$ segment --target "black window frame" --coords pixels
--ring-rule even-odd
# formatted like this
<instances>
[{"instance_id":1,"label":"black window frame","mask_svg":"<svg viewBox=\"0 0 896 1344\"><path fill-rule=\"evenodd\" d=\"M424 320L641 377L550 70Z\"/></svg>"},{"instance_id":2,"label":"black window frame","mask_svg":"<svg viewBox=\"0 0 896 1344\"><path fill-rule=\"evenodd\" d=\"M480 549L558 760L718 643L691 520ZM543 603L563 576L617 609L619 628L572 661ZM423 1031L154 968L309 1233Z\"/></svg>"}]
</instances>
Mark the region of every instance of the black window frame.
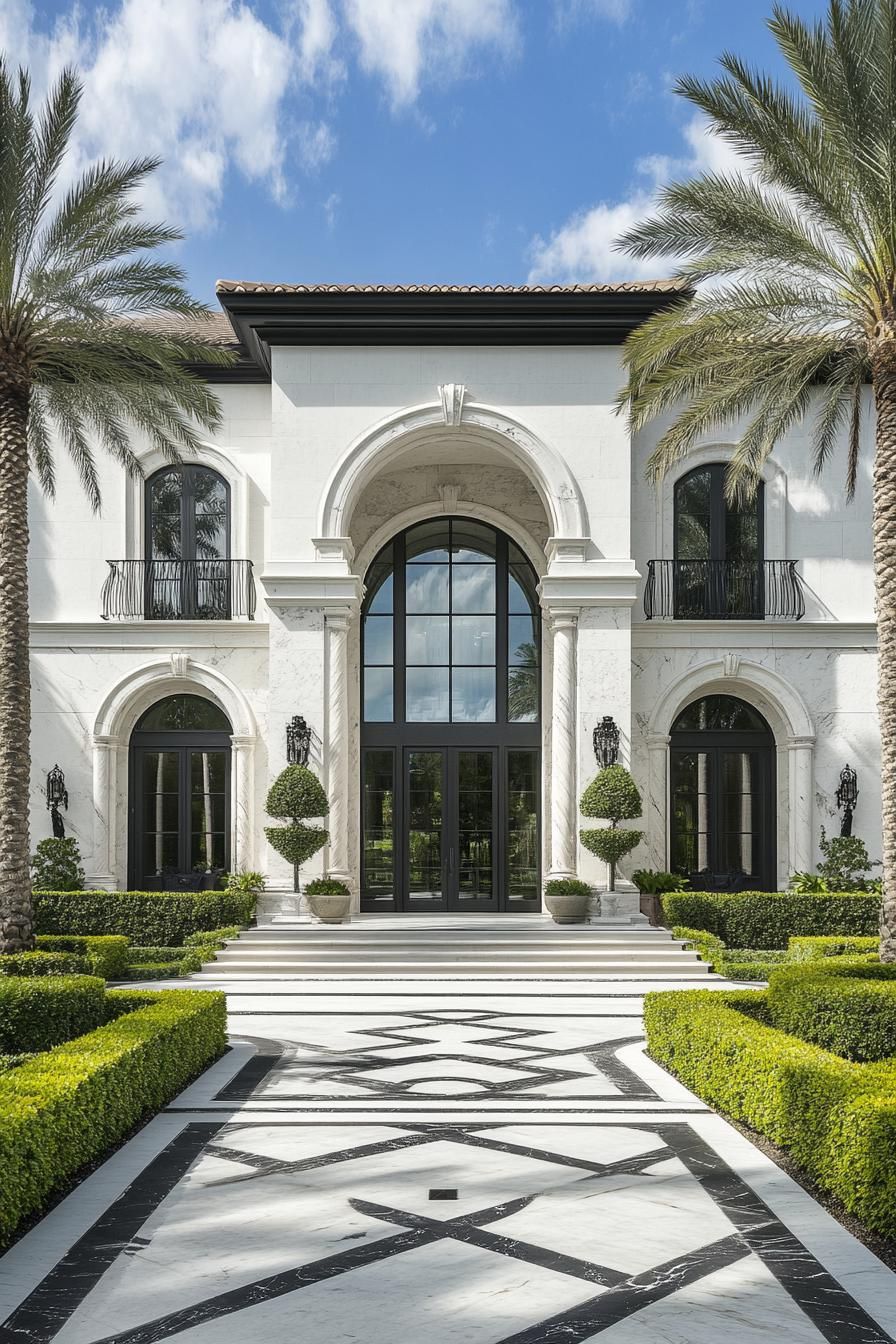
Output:
<instances>
[{"instance_id":1,"label":"black window frame","mask_svg":"<svg viewBox=\"0 0 896 1344\"><path fill-rule=\"evenodd\" d=\"M364 621L374 594L367 595L362 606L360 674L361 730L360 776L361 910L412 912L416 908L408 896L407 850L408 816L406 792L407 752L414 750L493 750L495 754L495 781L494 846L495 900L488 910L532 912L540 910L540 865L536 878L536 892L531 900L509 898L508 751L523 750L535 752L535 789L538 809L537 840L539 857L541 852L542 742L542 618L537 596L538 576L522 549L498 528L461 514L423 520L427 524L468 523L487 528L494 535L496 576L495 721L418 721L406 719L406 537L419 523L402 530L380 549L368 568L368 574L391 572L393 589L392 614L393 646L393 716L391 721L367 721L364 716L365 690ZM364 781L366 752L389 750L393 757L393 893L391 903L367 897L364 833ZM535 672L536 719L508 722L509 652L508 648L510 549L512 543L526 565L537 656ZM463 914L473 903L457 902L449 881L450 841L443 843L443 905L429 907ZM456 810L451 799L445 799L443 826L447 831ZM446 773L454 768L446 754ZM449 677L449 714L451 710L451 689Z\"/></svg>"},{"instance_id":2,"label":"black window frame","mask_svg":"<svg viewBox=\"0 0 896 1344\"><path fill-rule=\"evenodd\" d=\"M681 874L688 877L692 890L777 890L777 750L773 732L762 714L746 701L742 703L765 724L762 729L677 729L676 724L685 711L709 696L698 696L680 711L670 733L669 760L669 818L668 835L670 868L674 861L677 834L675 804L676 764L682 756L705 752L711 759L711 785L708 797L708 862L706 870ZM737 753L749 752L753 756L756 767L756 829L753 834L757 852L756 874L743 876L727 872L719 861L724 830L720 823L724 783L721 761L726 752ZM730 696L736 701L743 697Z\"/></svg>"},{"instance_id":3,"label":"black window frame","mask_svg":"<svg viewBox=\"0 0 896 1344\"><path fill-rule=\"evenodd\" d=\"M195 889L216 887L222 874L230 871L231 859L232 792L232 733L224 730L184 730L146 731L138 726L131 733L128 755L128 885L129 889L158 890ZM146 753L162 751L178 754L178 782L179 804L178 833L179 863L178 872L151 875L143 851L144 829L141 823L144 795L142 766ZM200 874L188 867L191 825L190 755L203 750L224 752L224 776L225 821L224 830L224 862L221 870L213 869Z\"/></svg>"},{"instance_id":4,"label":"black window frame","mask_svg":"<svg viewBox=\"0 0 896 1344\"><path fill-rule=\"evenodd\" d=\"M198 601L200 563L222 566L220 574L215 574L214 579L224 593L224 601L214 615L216 619L231 620L233 606L231 572L232 546L232 516L230 484L220 472L202 463L185 463L164 465L146 479L144 491L144 611L151 620L159 605L158 590L173 584L180 595L177 619L194 619L201 614ZM223 487L225 504L225 555L218 557L204 557L197 554L196 535L196 479L201 476L210 476ZM162 478L172 474L180 477L180 558L154 557L154 533L153 529L155 485ZM180 572L173 580L166 572L158 573L159 566L179 566Z\"/></svg>"}]
</instances>

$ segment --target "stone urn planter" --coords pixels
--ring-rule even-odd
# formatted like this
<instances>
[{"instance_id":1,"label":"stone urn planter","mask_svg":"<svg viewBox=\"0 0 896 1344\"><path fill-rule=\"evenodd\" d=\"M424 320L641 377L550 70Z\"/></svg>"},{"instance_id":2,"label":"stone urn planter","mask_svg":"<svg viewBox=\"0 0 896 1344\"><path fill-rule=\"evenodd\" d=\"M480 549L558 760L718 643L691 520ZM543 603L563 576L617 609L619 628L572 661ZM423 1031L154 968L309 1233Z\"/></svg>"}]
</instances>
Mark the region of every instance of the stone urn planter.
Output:
<instances>
[{"instance_id":1,"label":"stone urn planter","mask_svg":"<svg viewBox=\"0 0 896 1344\"><path fill-rule=\"evenodd\" d=\"M349 919L351 907L351 894L346 884L336 879L322 878L311 882L305 887L304 894L313 915L324 924L341 924Z\"/></svg>"},{"instance_id":2,"label":"stone urn planter","mask_svg":"<svg viewBox=\"0 0 896 1344\"><path fill-rule=\"evenodd\" d=\"M587 922L588 918L591 889L588 884L577 879L558 879L547 882L544 889L544 902L554 921L559 924L566 924Z\"/></svg>"}]
</instances>

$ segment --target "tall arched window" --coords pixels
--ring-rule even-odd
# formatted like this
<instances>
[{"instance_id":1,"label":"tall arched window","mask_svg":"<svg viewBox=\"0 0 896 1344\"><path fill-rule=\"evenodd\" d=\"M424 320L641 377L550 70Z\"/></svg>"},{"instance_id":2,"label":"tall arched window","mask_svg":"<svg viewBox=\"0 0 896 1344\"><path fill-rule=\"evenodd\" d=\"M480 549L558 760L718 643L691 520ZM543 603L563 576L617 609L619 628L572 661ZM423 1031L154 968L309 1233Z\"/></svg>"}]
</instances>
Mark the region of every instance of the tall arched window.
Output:
<instances>
[{"instance_id":1,"label":"tall arched window","mask_svg":"<svg viewBox=\"0 0 896 1344\"><path fill-rule=\"evenodd\" d=\"M230 771L231 725L223 711L214 703L198 695L186 694L166 697L144 713L133 730L130 743L129 834L129 886L139 890L215 887L230 863Z\"/></svg>"},{"instance_id":2,"label":"tall arched window","mask_svg":"<svg viewBox=\"0 0 896 1344\"><path fill-rule=\"evenodd\" d=\"M538 853L540 626L535 573L522 551L499 530L475 520L451 517L427 521L398 534L378 555L368 571L363 615L362 726L363 869L362 906L368 909L535 909L538 903Z\"/></svg>"},{"instance_id":3,"label":"tall arched window","mask_svg":"<svg viewBox=\"0 0 896 1344\"><path fill-rule=\"evenodd\" d=\"M763 571L764 527L764 488L761 482L753 499L745 503L729 503L725 497L726 463L714 463L694 469L676 483L674 545L675 573L675 616L681 619L732 618L760 618L764 612Z\"/></svg>"},{"instance_id":4,"label":"tall arched window","mask_svg":"<svg viewBox=\"0 0 896 1344\"><path fill-rule=\"evenodd\" d=\"M230 495L228 483L216 472L199 464L164 467L148 479L146 486L145 612L148 619L228 619L231 613L230 570Z\"/></svg>"},{"instance_id":5,"label":"tall arched window","mask_svg":"<svg viewBox=\"0 0 896 1344\"><path fill-rule=\"evenodd\" d=\"M776 819L774 736L762 715L745 701L729 695L710 695L693 702L680 713L672 728L670 744L671 786L670 868L688 878L693 889L745 890L770 890L776 887L775 837Z\"/></svg>"}]
</instances>

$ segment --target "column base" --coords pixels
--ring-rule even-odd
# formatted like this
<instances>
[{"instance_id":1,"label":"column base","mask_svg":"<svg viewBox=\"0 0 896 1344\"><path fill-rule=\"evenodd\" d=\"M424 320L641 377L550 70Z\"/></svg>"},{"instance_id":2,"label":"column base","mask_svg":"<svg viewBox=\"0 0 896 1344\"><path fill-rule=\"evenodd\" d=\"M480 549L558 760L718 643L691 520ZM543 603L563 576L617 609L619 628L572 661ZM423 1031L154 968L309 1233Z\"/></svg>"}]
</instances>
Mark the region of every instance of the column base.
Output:
<instances>
[{"instance_id":1,"label":"column base","mask_svg":"<svg viewBox=\"0 0 896 1344\"><path fill-rule=\"evenodd\" d=\"M590 916L589 922L595 924L621 922L648 926L650 921L640 911L640 896L637 890L630 891L616 890L611 892L602 890L598 895L597 913Z\"/></svg>"}]
</instances>

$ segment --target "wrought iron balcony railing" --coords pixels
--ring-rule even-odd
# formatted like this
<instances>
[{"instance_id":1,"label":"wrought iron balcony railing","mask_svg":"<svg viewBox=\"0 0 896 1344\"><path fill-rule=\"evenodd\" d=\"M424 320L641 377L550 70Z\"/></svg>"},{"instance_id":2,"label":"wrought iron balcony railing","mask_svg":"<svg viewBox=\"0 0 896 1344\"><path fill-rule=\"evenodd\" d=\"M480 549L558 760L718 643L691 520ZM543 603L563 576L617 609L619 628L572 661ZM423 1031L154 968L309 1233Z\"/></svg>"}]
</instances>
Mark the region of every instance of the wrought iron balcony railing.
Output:
<instances>
[{"instance_id":1,"label":"wrought iron balcony railing","mask_svg":"<svg viewBox=\"0 0 896 1344\"><path fill-rule=\"evenodd\" d=\"M107 561L110 570L102 589L102 618L106 620L234 620L254 618L256 599L251 560L206 559L202 560L125 560Z\"/></svg>"},{"instance_id":2,"label":"wrought iron balcony railing","mask_svg":"<svg viewBox=\"0 0 896 1344\"><path fill-rule=\"evenodd\" d=\"M802 583L793 560L735 561L692 560L649 560L644 597L646 619L713 620L800 620L806 612Z\"/></svg>"}]
</instances>

